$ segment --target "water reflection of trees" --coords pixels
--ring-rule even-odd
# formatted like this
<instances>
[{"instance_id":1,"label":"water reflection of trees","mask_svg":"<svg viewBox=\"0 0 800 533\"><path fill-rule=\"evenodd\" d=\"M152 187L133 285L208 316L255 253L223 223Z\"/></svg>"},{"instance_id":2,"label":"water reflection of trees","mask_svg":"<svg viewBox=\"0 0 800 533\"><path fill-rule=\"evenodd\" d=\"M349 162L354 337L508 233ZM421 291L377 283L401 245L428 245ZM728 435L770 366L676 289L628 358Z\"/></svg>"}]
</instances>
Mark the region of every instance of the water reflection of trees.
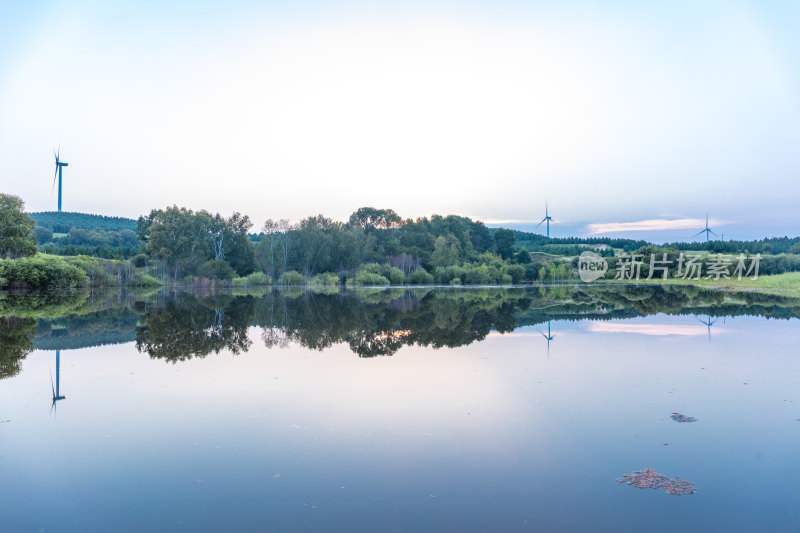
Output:
<instances>
[{"instance_id":1,"label":"water reflection of trees","mask_svg":"<svg viewBox=\"0 0 800 533\"><path fill-rule=\"evenodd\" d=\"M36 328L36 320L32 318L6 317L0 317L0 379L16 376L20 371L22 361L34 348L32 338Z\"/></svg>"},{"instance_id":2,"label":"water reflection of trees","mask_svg":"<svg viewBox=\"0 0 800 533\"><path fill-rule=\"evenodd\" d=\"M461 346L482 339L492 331L512 331L516 326L515 312L531 305L525 290L487 291L427 291L419 292L402 290L394 293L387 291L382 299L379 293L323 295L307 293L293 299L274 291L264 299L263 313L259 313L262 329L262 338L268 347L286 346L291 340L311 349L321 350L335 344L344 342L362 358L393 354L402 346L415 344L437 348Z\"/></svg>"},{"instance_id":3,"label":"water reflection of trees","mask_svg":"<svg viewBox=\"0 0 800 533\"><path fill-rule=\"evenodd\" d=\"M200 299L190 294L181 294L149 307L141 319L141 325L136 328L136 346L139 351L148 353L151 357L164 359L174 362L228 350L236 354L247 351L252 343L246 333L254 318L253 312L255 299L251 297L216 296Z\"/></svg>"},{"instance_id":4,"label":"water reflection of trees","mask_svg":"<svg viewBox=\"0 0 800 533\"><path fill-rule=\"evenodd\" d=\"M259 327L265 347L286 347L292 342L318 351L343 342L361 357L390 356L404 346L415 345L437 348L462 346L485 338L492 331L509 332L520 326L543 324L551 320L622 319L662 313L709 316L709 320L724 316L752 315L786 319L800 317L800 299L792 296L779 296L756 292L717 291L691 286L582 285L517 289L395 289L344 291L329 295L301 291L270 291L264 296L245 296L181 293L130 296L122 293L94 294L75 294L63 301L52 295L6 296L0 299L0 316L6 316L0 324L0 377L17 374L20 362L31 349L67 349L134 341L139 351L174 362L228 350L236 354L249 350L248 327Z\"/></svg>"}]
</instances>

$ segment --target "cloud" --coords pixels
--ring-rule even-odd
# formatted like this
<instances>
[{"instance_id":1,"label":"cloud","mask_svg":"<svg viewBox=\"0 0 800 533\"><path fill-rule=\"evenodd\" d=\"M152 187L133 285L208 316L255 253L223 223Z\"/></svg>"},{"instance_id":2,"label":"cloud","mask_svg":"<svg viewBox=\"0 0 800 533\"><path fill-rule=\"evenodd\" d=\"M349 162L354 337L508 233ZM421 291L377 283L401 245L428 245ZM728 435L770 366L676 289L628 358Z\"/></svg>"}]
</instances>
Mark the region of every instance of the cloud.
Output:
<instances>
[{"instance_id":1,"label":"cloud","mask_svg":"<svg viewBox=\"0 0 800 533\"><path fill-rule=\"evenodd\" d=\"M705 227L705 219L682 218L684 219L653 219L630 222L617 222L593 224L587 225L587 232L590 234L613 233L636 231L657 231L670 230L701 229ZM713 219L709 219L709 226L713 229L714 226L724 225L724 221Z\"/></svg>"},{"instance_id":2,"label":"cloud","mask_svg":"<svg viewBox=\"0 0 800 533\"><path fill-rule=\"evenodd\" d=\"M592 321L586 325L587 331L594 333L626 333L657 336L666 336L670 335L687 336L698 336L707 334L707 329L700 326L672 324L640 324L618 323L608 323ZM724 330L715 329L716 334Z\"/></svg>"}]
</instances>

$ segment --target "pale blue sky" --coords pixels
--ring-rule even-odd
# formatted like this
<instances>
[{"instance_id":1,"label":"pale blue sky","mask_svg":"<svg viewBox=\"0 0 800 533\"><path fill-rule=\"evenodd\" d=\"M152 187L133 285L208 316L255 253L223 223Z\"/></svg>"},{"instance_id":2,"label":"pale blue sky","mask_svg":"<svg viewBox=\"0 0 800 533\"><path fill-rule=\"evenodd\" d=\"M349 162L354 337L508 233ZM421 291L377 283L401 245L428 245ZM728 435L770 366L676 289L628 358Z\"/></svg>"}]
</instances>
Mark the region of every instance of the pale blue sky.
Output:
<instances>
[{"instance_id":1,"label":"pale blue sky","mask_svg":"<svg viewBox=\"0 0 800 533\"><path fill-rule=\"evenodd\" d=\"M319 213L342 220L360 206L392 207L405 217L452 213L524 226L542 217L545 197L555 218L554 234L587 233L587 224L711 218L716 231L743 237L800 233L798 170L800 159L800 4L789 2L323 2L3 2L0 23L0 191L22 195L31 211L54 209L52 148L59 146L65 160L64 209L134 217L171 204L226 213L237 210L250 215L258 226L268 217L297 219ZM679 236L691 235L693 222L670 222ZM655 235L627 228L628 236Z\"/></svg>"}]
</instances>

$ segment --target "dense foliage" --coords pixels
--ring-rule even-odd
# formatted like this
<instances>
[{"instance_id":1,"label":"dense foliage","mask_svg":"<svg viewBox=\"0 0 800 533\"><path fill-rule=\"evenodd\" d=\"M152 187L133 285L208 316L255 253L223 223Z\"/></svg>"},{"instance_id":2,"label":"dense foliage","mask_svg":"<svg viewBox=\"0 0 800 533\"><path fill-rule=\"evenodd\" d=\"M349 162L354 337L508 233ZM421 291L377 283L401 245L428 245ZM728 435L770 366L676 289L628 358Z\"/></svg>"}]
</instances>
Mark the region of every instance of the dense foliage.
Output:
<instances>
[{"instance_id":1,"label":"dense foliage","mask_svg":"<svg viewBox=\"0 0 800 533\"><path fill-rule=\"evenodd\" d=\"M0 193L0 258L14 259L34 255L37 251L35 238L32 233L34 222L32 218L24 212L24 202L19 197Z\"/></svg>"},{"instance_id":2,"label":"dense foliage","mask_svg":"<svg viewBox=\"0 0 800 533\"><path fill-rule=\"evenodd\" d=\"M88 255L110 259L127 259L141 252L141 244L135 231L128 229L123 229L119 231L107 231L100 229L71 228L65 237L54 238L51 231L48 235L49 229L37 225L34 229L37 236L41 251L45 253L59 255Z\"/></svg>"},{"instance_id":3,"label":"dense foliage","mask_svg":"<svg viewBox=\"0 0 800 533\"><path fill-rule=\"evenodd\" d=\"M359 283L366 283L370 277L378 285L384 284L384 279L393 284L402 284L422 268L426 273L438 267L474 262L484 253L494 254L497 244L484 225L468 218L453 215L445 217L435 215L430 218L402 220L394 211L364 207L353 213L347 223L337 222L320 215L307 218L292 226L285 220L278 221L268 220L264 225L256 246L256 258L259 268L274 279L280 278L284 272L294 270L309 278L321 273L340 273L344 277L361 277ZM397 271L391 274L364 271L365 265L380 264L379 270L390 267ZM372 277L367 274L375 274L381 277Z\"/></svg>"},{"instance_id":4,"label":"dense foliage","mask_svg":"<svg viewBox=\"0 0 800 533\"><path fill-rule=\"evenodd\" d=\"M558 238L549 238L538 234L514 230L517 246L530 251L550 253L565 255L577 255L589 247L594 248L600 246L619 249L629 252L650 244L648 241L631 239L599 237L585 238L576 237Z\"/></svg>"},{"instance_id":5,"label":"dense foliage","mask_svg":"<svg viewBox=\"0 0 800 533\"><path fill-rule=\"evenodd\" d=\"M671 243L664 246L680 250L696 250L707 251L715 253L743 253L780 254L787 253L800 254L800 237L791 238L787 237L782 237L778 238L767 238L759 240L750 241L728 240L714 240L706 242L685 243L685 242Z\"/></svg>"},{"instance_id":6,"label":"dense foliage","mask_svg":"<svg viewBox=\"0 0 800 533\"><path fill-rule=\"evenodd\" d=\"M36 329L36 320L32 318L0 317L0 379L12 377L20 372L22 362L28 353L34 350L32 339Z\"/></svg>"},{"instance_id":7,"label":"dense foliage","mask_svg":"<svg viewBox=\"0 0 800 533\"><path fill-rule=\"evenodd\" d=\"M706 253L761 254L760 275L800 271L800 238L778 238L755 241L713 241L656 246L641 240L610 238L550 238L537 234L499 228L489 230L482 222L455 215L404 219L391 209L361 207L342 223L319 214L292 224L287 220L266 220L258 234L249 234L252 224L248 217L235 212L229 217L175 206L154 210L134 223L131 219L74 213L35 213L36 225L22 211L22 200L4 194L5 212L15 216L14 234L0 238L6 257L32 255L34 239L45 254L68 256L67 263L86 273L90 286L177 284L206 287L217 282L241 288L268 284L328 287L336 285L385 286L439 284L454 285L480 285L573 282L577 274L577 256L590 249L606 257L611 265L607 277L612 277L624 254L665 254L675 263L681 252L703 252L703 265L710 261ZM51 274L44 275L30 264L9 271L15 278L0 275L0 286L34 287ZM58 282L72 285L84 283L61 274ZM646 263L640 271L643 278L650 272ZM674 277L676 268L668 272Z\"/></svg>"},{"instance_id":8,"label":"dense foliage","mask_svg":"<svg viewBox=\"0 0 800 533\"><path fill-rule=\"evenodd\" d=\"M33 257L27 257L13 260L9 259L0 259L0 288L63 290L89 285L89 279L84 271L61 258L40 254Z\"/></svg>"},{"instance_id":9,"label":"dense foliage","mask_svg":"<svg viewBox=\"0 0 800 533\"><path fill-rule=\"evenodd\" d=\"M136 231L136 221L132 219L81 213L65 212L36 212L29 215L36 221L36 225L49 229L55 233L68 233L72 228L94 230L101 230L107 232L119 232L123 230Z\"/></svg>"},{"instance_id":10,"label":"dense foliage","mask_svg":"<svg viewBox=\"0 0 800 533\"><path fill-rule=\"evenodd\" d=\"M181 207L174 206L164 209L152 210L148 217L140 217L137 223L138 238L143 242L146 253L152 258L162 261L165 267L175 280L186 276L225 272L226 276L228 271L221 263L225 264L239 275L246 275L254 271L254 248L246 233L252 225L248 217L235 213L227 219L218 214L213 215L203 210L197 212Z\"/></svg>"}]
</instances>

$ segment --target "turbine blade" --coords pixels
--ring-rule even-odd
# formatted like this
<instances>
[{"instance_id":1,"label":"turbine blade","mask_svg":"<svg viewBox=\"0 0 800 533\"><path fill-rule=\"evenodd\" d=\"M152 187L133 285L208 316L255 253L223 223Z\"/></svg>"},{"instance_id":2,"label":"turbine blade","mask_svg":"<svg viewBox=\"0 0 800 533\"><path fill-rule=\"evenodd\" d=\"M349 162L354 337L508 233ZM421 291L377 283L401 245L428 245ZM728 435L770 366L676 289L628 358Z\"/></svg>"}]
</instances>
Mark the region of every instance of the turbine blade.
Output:
<instances>
[{"instance_id":1,"label":"turbine blade","mask_svg":"<svg viewBox=\"0 0 800 533\"><path fill-rule=\"evenodd\" d=\"M717 233L710 229L708 229L706 230L712 234L719 236Z\"/></svg>"},{"instance_id":2,"label":"turbine blade","mask_svg":"<svg viewBox=\"0 0 800 533\"><path fill-rule=\"evenodd\" d=\"M698 236L705 232L706 231L705 229L700 231L694 235L692 236L694 237Z\"/></svg>"},{"instance_id":3,"label":"turbine blade","mask_svg":"<svg viewBox=\"0 0 800 533\"><path fill-rule=\"evenodd\" d=\"M50 370L50 375L51 383L52 395L55 402L55 400L56 394L53 382L52 375L52 370Z\"/></svg>"},{"instance_id":4,"label":"turbine blade","mask_svg":"<svg viewBox=\"0 0 800 533\"><path fill-rule=\"evenodd\" d=\"M535 227L537 227L541 225L543 223L544 223L546 219L542 219Z\"/></svg>"}]
</instances>

